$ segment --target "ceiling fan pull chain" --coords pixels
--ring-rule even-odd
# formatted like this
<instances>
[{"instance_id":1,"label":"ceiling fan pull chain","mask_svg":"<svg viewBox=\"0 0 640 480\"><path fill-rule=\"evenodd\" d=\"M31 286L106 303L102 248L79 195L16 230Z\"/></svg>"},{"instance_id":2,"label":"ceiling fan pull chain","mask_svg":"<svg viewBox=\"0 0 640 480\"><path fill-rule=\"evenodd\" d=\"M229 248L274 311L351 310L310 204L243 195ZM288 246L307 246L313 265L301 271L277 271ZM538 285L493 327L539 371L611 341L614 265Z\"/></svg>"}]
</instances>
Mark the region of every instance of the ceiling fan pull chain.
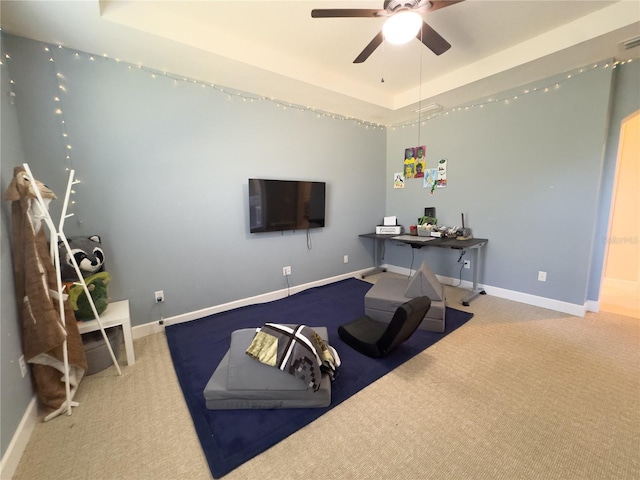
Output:
<instances>
[{"instance_id":1,"label":"ceiling fan pull chain","mask_svg":"<svg viewBox=\"0 0 640 480\"><path fill-rule=\"evenodd\" d=\"M385 53L386 49L385 48L384 41L382 46L381 65L381 83L384 83L384 69Z\"/></svg>"},{"instance_id":2,"label":"ceiling fan pull chain","mask_svg":"<svg viewBox=\"0 0 640 480\"><path fill-rule=\"evenodd\" d=\"M423 62L423 49L419 49L420 60L419 65L420 70L419 75L419 94L418 117L418 145L421 145L421 124L422 102L422 84ZM420 33L420 40L422 43L423 37L423 33L421 29Z\"/></svg>"}]
</instances>

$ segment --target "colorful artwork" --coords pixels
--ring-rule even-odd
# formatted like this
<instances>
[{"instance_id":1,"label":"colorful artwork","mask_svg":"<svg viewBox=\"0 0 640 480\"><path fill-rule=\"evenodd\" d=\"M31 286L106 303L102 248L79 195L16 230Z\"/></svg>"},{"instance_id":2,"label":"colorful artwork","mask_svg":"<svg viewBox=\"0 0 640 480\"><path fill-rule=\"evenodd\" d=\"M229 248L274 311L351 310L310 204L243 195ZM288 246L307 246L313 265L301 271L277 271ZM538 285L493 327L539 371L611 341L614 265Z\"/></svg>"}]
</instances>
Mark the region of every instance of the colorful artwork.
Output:
<instances>
[{"instance_id":1,"label":"colorful artwork","mask_svg":"<svg viewBox=\"0 0 640 480\"><path fill-rule=\"evenodd\" d=\"M404 168L404 178L414 178L415 174L415 167L414 148L405 148L404 164L403 162Z\"/></svg>"},{"instance_id":2,"label":"colorful artwork","mask_svg":"<svg viewBox=\"0 0 640 480\"><path fill-rule=\"evenodd\" d=\"M437 170L438 168L437 181L437 188L445 188L447 184L447 159L441 159L438 163Z\"/></svg>"},{"instance_id":3,"label":"colorful artwork","mask_svg":"<svg viewBox=\"0 0 640 480\"><path fill-rule=\"evenodd\" d=\"M426 146L421 146L415 147L415 160L416 172L414 178L424 178L425 173L426 169Z\"/></svg>"},{"instance_id":4,"label":"colorful artwork","mask_svg":"<svg viewBox=\"0 0 640 480\"><path fill-rule=\"evenodd\" d=\"M405 148L403 167L404 165L404 174L405 178L424 178L426 167L426 146L422 146Z\"/></svg>"},{"instance_id":5,"label":"colorful artwork","mask_svg":"<svg viewBox=\"0 0 640 480\"><path fill-rule=\"evenodd\" d=\"M394 185L394 189L400 188L404 188L405 177L403 176L402 172L397 172L399 173L394 173L394 181L393 179Z\"/></svg>"},{"instance_id":6,"label":"colorful artwork","mask_svg":"<svg viewBox=\"0 0 640 480\"><path fill-rule=\"evenodd\" d=\"M423 188L428 188L430 195L433 195L434 190L437 184L437 174L438 176L437 168L426 169L423 184Z\"/></svg>"}]
</instances>

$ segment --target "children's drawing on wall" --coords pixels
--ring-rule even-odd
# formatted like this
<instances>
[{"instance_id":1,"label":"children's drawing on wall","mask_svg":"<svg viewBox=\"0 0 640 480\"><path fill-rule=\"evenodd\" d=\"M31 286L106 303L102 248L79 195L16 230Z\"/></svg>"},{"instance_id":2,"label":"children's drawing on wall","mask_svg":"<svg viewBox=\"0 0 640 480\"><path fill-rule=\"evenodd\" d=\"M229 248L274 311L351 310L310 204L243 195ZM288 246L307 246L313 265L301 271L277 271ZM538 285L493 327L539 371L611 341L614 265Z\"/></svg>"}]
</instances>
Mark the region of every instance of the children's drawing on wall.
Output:
<instances>
[{"instance_id":1,"label":"children's drawing on wall","mask_svg":"<svg viewBox=\"0 0 640 480\"><path fill-rule=\"evenodd\" d=\"M394 189L399 188L404 188L404 182L405 180L403 174L400 172L396 173L394 173Z\"/></svg>"},{"instance_id":2,"label":"children's drawing on wall","mask_svg":"<svg viewBox=\"0 0 640 480\"><path fill-rule=\"evenodd\" d=\"M426 170L426 160L425 156L426 152L426 146L421 146L415 147L415 167L416 169L415 178L423 178Z\"/></svg>"},{"instance_id":3,"label":"children's drawing on wall","mask_svg":"<svg viewBox=\"0 0 640 480\"><path fill-rule=\"evenodd\" d=\"M437 188L442 188L446 187L447 183L447 159L441 159L438 163L437 170L438 168L437 184Z\"/></svg>"},{"instance_id":4,"label":"children's drawing on wall","mask_svg":"<svg viewBox=\"0 0 640 480\"><path fill-rule=\"evenodd\" d=\"M415 164L413 163L405 163L404 168L404 177L407 178L414 178L415 174Z\"/></svg>"},{"instance_id":5,"label":"children's drawing on wall","mask_svg":"<svg viewBox=\"0 0 640 480\"><path fill-rule=\"evenodd\" d=\"M410 147L405 149L404 162L404 178L414 178L415 174L415 165L414 148Z\"/></svg>"},{"instance_id":6,"label":"children's drawing on wall","mask_svg":"<svg viewBox=\"0 0 640 480\"><path fill-rule=\"evenodd\" d=\"M423 184L423 188L429 188L429 195L433 195L437 184L438 168L426 169Z\"/></svg>"},{"instance_id":7,"label":"children's drawing on wall","mask_svg":"<svg viewBox=\"0 0 640 480\"><path fill-rule=\"evenodd\" d=\"M426 167L426 146L422 145L423 146L411 147L405 148L404 159L404 178L424 178Z\"/></svg>"}]
</instances>

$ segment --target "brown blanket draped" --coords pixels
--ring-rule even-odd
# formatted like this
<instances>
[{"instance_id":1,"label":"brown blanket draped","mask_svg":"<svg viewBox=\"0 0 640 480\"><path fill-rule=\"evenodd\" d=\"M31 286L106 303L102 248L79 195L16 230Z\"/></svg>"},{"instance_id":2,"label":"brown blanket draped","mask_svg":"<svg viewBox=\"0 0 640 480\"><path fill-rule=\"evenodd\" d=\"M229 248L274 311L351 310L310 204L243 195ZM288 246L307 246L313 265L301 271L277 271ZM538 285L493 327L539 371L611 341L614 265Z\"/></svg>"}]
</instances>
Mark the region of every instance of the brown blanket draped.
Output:
<instances>
[{"instance_id":1,"label":"brown blanket draped","mask_svg":"<svg viewBox=\"0 0 640 480\"><path fill-rule=\"evenodd\" d=\"M74 393L87 368L86 358L74 313L68 301L64 301L65 325L63 329L59 312L56 273L42 224L37 198L23 167L14 167L14 176L5 195L5 200L12 201L12 244L16 299L22 327L22 343L24 356L32 366L32 372L38 397L45 406L54 409L60 408L66 400L63 352L63 342L67 340L70 386ZM56 198L54 193L41 183L36 183L46 203Z\"/></svg>"}]
</instances>

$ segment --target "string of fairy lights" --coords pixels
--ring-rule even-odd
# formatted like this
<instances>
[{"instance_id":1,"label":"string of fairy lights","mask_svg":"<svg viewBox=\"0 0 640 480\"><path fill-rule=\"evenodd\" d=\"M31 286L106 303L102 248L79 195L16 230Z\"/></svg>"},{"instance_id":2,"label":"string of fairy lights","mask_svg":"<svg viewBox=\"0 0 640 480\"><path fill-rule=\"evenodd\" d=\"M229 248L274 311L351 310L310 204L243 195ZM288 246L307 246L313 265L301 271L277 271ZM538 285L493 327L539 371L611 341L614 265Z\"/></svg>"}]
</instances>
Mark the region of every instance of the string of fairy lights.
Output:
<instances>
[{"instance_id":1,"label":"string of fairy lights","mask_svg":"<svg viewBox=\"0 0 640 480\"><path fill-rule=\"evenodd\" d=\"M62 94L66 93L66 87L63 82L65 77L56 67L53 52L51 46L45 46L43 50L47 55L48 62L50 63L55 76L57 93L53 98L55 105L54 113L60 118L61 134L63 141L63 157L65 161L65 171L70 172L73 168L71 152L72 147L69 141L69 137L67 129L67 125L64 116L64 111L62 99ZM14 89L15 81L12 79L9 80L10 88L9 95L11 104L13 104L17 95ZM74 178L72 184L71 195L76 194L75 185L82 183L76 176L74 171ZM3 66L5 61L11 60L11 55L5 52L0 60L0 66ZM69 199L69 205L75 205L76 202L73 197Z\"/></svg>"},{"instance_id":2,"label":"string of fairy lights","mask_svg":"<svg viewBox=\"0 0 640 480\"><path fill-rule=\"evenodd\" d=\"M60 118L61 132L63 139L63 146L64 148L63 155L65 159L66 167L67 171L71 170L73 166L71 155L72 146L69 142L67 127L64 115L64 111L62 97L67 91L66 87L63 82L65 79L64 75L57 69L54 56L53 51L49 46L45 46L44 51L48 56L48 60L55 75L56 87L58 94L53 98L56 105L55 112Z\"/></svg>"},{"instance_id":3,"label":"string of fairy lights","mask_svg":"<svg viewBox=\"0 0 640 480\"><path fill-rule=\"evenodd\" d=\"M101 55L92 54L76 50L73 50L75 57L79 59L87 59L91 62L96 62L101 60L112 61L124 65L129 70L137 70L145 72L149 74L151 78L165 78L173 81L174 86L181 83L198 85L204 89L209 89L225 95L230 100L236 99L251 103L258 102L271 102L281 109L314 113L319 118L329 118L337 120L351 121L366 128L383 129L387 126L366 121L353 117L329 112L309 106L305 106L288 102L272 97L255 95L213 83L200 80L145 66L141 64L135 64L110 56L105 53ZM67 49L58 44L57 49ZM45 51L51 51L51 47L45 47Z\"/></svg>"},{"instance_id":4,"label":"string of fairy lights","mask_svg":"<svg viewBox=\"0 0 640 480\"><path fill-rule=\"evenodd\" d=\"M612 61L605 61L576 69L565 74L564 78L556 80L546 85L535 87L527 87L518 93L513 93L495 97L490 97L485 100L457 106L432 113L420 119L405 122L389 126L392 130L423 125L428 121L439 117L452 115L459 112L466 112L473 109L479 108L481 109L488 105L495 104L509 105L526 96L536 94L544 94L559 90L563 84L581 75L599 68L607 69L610 68L614 69L618 67L632 62L633 59L620 61L616 60Z\"/></svg>"},{"instance_id":5,"label":"string of fairy lights","mask_svg":"<svg viewBox=\"0 0 640 480\"><path fill-rule=\"evenodd\" d=\"M605 61L576 69L564 74L564 77L542 86L528 87L517 93L511 93L449 108L434 112L423 117L419 115L417 119L391 125L377 124L352 117L324 111L310 106L305 106L283 101L272 97L254 95L212 83L152 68L139 64L133 64L105 54L100 55L88 53L58 45L45 45L43 51L54 72L58 94L54 97L55 113L59 116L64 149L63 155L66 171L73 168L72 146L70 142L64 115L63 96L66 92L65 77L56 67L55 50L72 51L75 58L91 62L112 61L121 64L129 70L138 70L148 73L151 78L165 78L173 81L175 85L182 83L194 84L227 96L228 100L239 100L245 102L271 102L281 109L313 113L319 118L329 118L335 120L350 121L369 129L401 129L424 125L433 119L475 109L481 109L489 105L496 104L510 105L525 96L553 92L561 88L563 84L581 75L599 68L614 68L632 62L632 59L621 61ZM16 96L14 88L15 83L11 78L9 94L12 102ZM5 53L0 61L0 65L11 59L11 54Z\"/></svg>"}]
</instances>

